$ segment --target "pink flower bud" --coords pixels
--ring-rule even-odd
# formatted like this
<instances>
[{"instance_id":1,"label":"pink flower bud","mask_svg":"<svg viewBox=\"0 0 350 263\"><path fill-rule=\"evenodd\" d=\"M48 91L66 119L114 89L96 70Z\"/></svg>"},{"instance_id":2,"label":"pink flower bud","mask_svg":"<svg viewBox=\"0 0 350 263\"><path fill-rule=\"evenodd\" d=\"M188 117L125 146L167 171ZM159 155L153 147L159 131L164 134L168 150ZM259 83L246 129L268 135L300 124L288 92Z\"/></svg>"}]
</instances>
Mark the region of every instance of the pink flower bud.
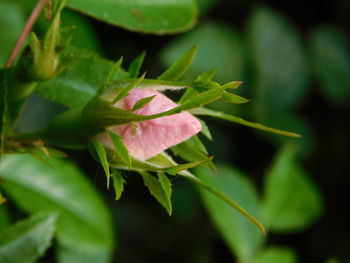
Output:
<instances>
[{"instance_id":1,"label":"pink flower bud","mask_svg":"<svg viewBox=\"0 0 350 263\"><path fill-rule=\"evenodd\" d=\"M187 112L180 113L151 120L135 123L136 127L136 135L131 124L111 127L112 131L122 136L125 145L133 157L142 160L146 160L164 151L165 150L186 140L198 133L201 129L201 124L194 116ZM135 103L141 99L146 97L155 96L152 101L140 109L136 110L135 113L141 115L151 115L164 112L176 107L178 105L170 99L161 93L150 88L135 88L130 91L128 96L115 104L114 106L127 110L131 110ZM98 134L97 138L108 147L113 148L113 144L107 134Z\"/></svg>"}]
</instances>

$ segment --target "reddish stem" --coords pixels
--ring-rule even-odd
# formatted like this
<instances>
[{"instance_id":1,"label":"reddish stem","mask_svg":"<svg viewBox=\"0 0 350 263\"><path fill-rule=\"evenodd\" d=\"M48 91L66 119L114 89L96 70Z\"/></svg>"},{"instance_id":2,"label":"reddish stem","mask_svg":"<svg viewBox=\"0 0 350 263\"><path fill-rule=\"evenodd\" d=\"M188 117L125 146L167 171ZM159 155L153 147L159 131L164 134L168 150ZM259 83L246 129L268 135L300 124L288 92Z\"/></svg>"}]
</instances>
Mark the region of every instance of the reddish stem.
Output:
<instances>
[{"instance_id":1,"label":"reddish stem","mask_svg":"<svg viewBox=\"0 0 350 263\"><path fill-rule=\"evenodd\" d=\"M31 31L41 11L45 5L47 0L38 0L37 4L36 5L26 23L24 28L15 45L5 65L5 68L10 68L14 62L24 42L28 35Z\"/></svg>"}]
</instances>

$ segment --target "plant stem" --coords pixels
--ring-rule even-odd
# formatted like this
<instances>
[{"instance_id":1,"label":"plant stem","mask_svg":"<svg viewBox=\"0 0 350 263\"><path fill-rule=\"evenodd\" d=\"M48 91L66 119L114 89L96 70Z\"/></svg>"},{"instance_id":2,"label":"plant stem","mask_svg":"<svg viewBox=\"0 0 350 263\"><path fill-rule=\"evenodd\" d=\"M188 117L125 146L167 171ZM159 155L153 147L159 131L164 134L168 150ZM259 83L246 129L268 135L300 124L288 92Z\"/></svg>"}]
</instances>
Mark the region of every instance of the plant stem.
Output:
<instances>
[{"instance_id":1,"label":"plant stem","mask_svg":"<svg viewBox=\"0 0 350 263\"><path fill-rule=\"evenodd\" d=\"M38 1L31 14L26 23L24 28L15 45L5 65L5 68L10 68L14 62L24 42L28 35L31 31L41 11L45 5L47 1L48 0L38 0Z\"/></svg>"}]
</instances>

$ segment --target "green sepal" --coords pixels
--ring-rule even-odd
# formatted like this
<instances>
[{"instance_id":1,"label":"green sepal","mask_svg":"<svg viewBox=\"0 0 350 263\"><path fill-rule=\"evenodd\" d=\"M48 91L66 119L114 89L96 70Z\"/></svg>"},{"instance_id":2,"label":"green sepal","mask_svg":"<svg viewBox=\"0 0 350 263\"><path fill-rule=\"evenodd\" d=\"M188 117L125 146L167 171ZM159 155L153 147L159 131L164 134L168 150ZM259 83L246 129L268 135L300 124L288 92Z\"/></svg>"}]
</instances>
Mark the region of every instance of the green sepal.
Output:
<instances>
[{"instance_id":1,"label":"green sepal","mask_svg":"<svg viewBox=\"0 0 350 263\"><path fill-rule=\"evenodd\" d=\"M205 146L200 139L198 135L194 135L196 136L193 136L187 140L186 141L190 144L191 144L199 149L206 154L208 154L208 152Z\"/></svg>"},{"instance_id":2,"label":"green sepal","mask_svg":"<svg viewBox=\"0 0 350 263\"><path fill-rule=\"evenodd\" d=\"M205 83L211 81L211 80L214 76L217 70L218 69L214 68L204 73L197 77L194 83L194 86L199 83ZM189 87L181 97L179 101L178 101L180 104L184 102L192 97L196 96L198 93L198 91L196 91L196 88ZM206 90L208 89L203 89Z\"/></svg>"},{"instance_id":3,"label":"green sepal","mask_svg":"<svg viewBox=\"0 0 350 263\"><path fill-rule=\"evenodd\" d=\"M175 91L190 88L192 84L191 82L177 81L160 80L154 79L143 79L143 81L142 82L138 84L138 88L147 88L152 89L158 91L172 90ZM118 80L114 82L101 94L101 98L102 98L109 101L113 101L113 98L116 98L120 92L120 90L126 87L135 82L136 78L127 78L123 78Z\"/></svg>"},{"instance_id":4,"label":"green sepal","mask_svg":"<svg viewBox=\"0 0 350 263\"><path fill-rule=\"evenodd\" d=\"M224 89L223 88L219 86L219 87L208 90L199 94L198 95L191 98L186 101L180 106L174 109L180 108L182 110L189 110L195 108L201 107L212 102L221 98L224 91Z\"/></svg>"},{"instance_id":5,"label":"green sepal","mask_svg":"<svg viewBox=\"0 0 350 263\"><path fill-rule=\"evenodd\" d=\"M117 170L118 169L113 169L111 174L113 182L113 186L115 191L115 200L119 200L121 197L124 190L124 185L127 183L122 175L121 171Z\"/></svg>"},{"instance_id":6,"label":"green sepal","mask_svg":"<svg viewBox=\"0 0 350 263\"><path fill-rule=\"evenodd\" d=\"M249 102L249 100L236 94L225 91L227 89L234 89L238 87L242 82L238 81L234 81L221 86L222 89L224 90L222 96L219 101L221 102L239 104L245 103ZM193 88L199 92L201 92L212 89L219 88L220 86L217 82L211 81L197 81L193 83ZM192 94L193 97L196 94Z\"/></svg>"},{"instance_id":7,"label":"green sepal","mask_svg":"<svg viewBox=\"0 0 350 263\"><path fill-rule=\"evenodd\" d=\"M225 90L228 89L235 89L239 87L244 82L240 81L234 81L227 83L224 85L223 86Z\"/></svg>"},{"instance_id":8,"label":"green sepal","mask_svg":"<svg viewBox=\"0 0 350 263\"><path fill-rule=\"evenodd\" d=\"M60 34L60 26L61 12L64 7L66 3L66 0L62 0L57 3L53 11L54 15L51 24L48 29L42 41L39 41L35 34L32 34L31 37L30 45L33 56L33 61L32 66L31 73L33 80L46 80L52 78L57 72L60 65L59 57L60 55L56 50L65 48L62 46ZM67 45L66 41L64 45Z\"/></svg>"},{"instance_id":9,"label":"green sepal","mask_svg":"<svg viewBox=\"0 0 350 263\"><path fill-rule=\"evenodd\" d=\"M183 171L179 171L178 175L183 177L187 179L192 182L197 184L204 188L228 204L250 220L253 223L257 226L260 231L264 234L266 233L264 226L256 219L252 216L235 202L228 197L224 194L216 189L208 185L204 182L186 170L181 170ZM132 170L139 172L145 171L154 172L164 172L172 167L176 167L177 163L169 156L164 152L162 153L143 162L144 161L134 160ZM119 166L115 162L115 164L111 163L112 166L116 164L116 168L124 169L126 167Z\"/></svg>"},{"instance_id":10,"label":"green sepal","mask_svg":"<svg viewBox=\"0 0 350 263\"><path fill-rule=\"evenodd\" d=\"M204 73L197 77L196 82L207 81L211 81L215 74L216 74L217 68L212 68L212 69Z\"/></svg>"},{"instance_id":11,"label":"green sepal","mask_svg":"<svg viewBox=\"0 0 350 263\"><path fill-rule=\"evenodd\" d=\"M158 180L160 183L166 195L169 200L171 199L172 191L172 186L171 182L167 176L163 173L161 172L157 172Z\"/></svg>"},{"instance_id":12,"label":"green sepal","mask_svg":"<svg viewBox=\"0 0 350 263\"><path fill-rule=\"evenodd\" d=\"M143 120L143 116L135 114L131 112L118 108L114 106L110 102L97 97L93 99L84 107L83 114L84 126L89 129L91 134L100 132L104 130L105 128L116 125L128 124L134 122Z\"/></svg>"},{"instance_id":13,"label":"green sepal","mask_svg":"<svg viewBox=\"0 0 350 263\"><path fill-rule=\"evenodd\" d=\"M142 98L135 103L131 110L133 112L137 110L142 108L151 102L156 96L157 95L155 95L151 96Z\"/></svg>"},{"instance_id":14,"label":"green sepal","mask_svg":"<svg viewBox=\"0 0 350 263\"><path fill-rule=\"evenodd\" d=\"M193 162L184 164L175 165L171 167L165 168L164 169L165 172L171 175L176 175L180 173L180 172L188 169L193 168L197 166L202 165L206 163L211 161L214 158L212 157L207 157L206 159Z\"/></svg>"},{"instance_id":15,"label":"green sepal","mask_svg":"<svg viewBox=\"0 0 350 263\"><path fill-rule=\"evenodd\" d=\"M261 130L281 135L286 136L297 138L301 137L301 135L291 132L281 130L268 127L261 124L248 121L245 120L239 117L231 115L221 112L212 110L205 108L198 108L191 111L192 114L199 115L208 116L226 120L233 122L238 123L242 125Z\"/></svg>"},{"instance_id":16,"label":"green sepal","mask_svg":"<svg viewBox=\"0 0 350 263\"><path fill-rule=\"evenodd\" d=\"M241 104L249 102L250 100L240 96L233 93L231 93L224 91L222 97L219 101L222 102L226 103Z\"/></svg>"},{"instance_id":17,"label":"green sepal","mask_svg":"<svg viewBox=\"0 0 350 263\"><path fill-rule=\"evenodd\" d=\"M243 215L248 219L265 235L266 235L266 231L264 227L256 218L251 215L243 208L233 200L228 197L228 196L207 184L194 175L186 171L179 174L179 175L196 184L202 187L213 194L236 210Z\"/></svg>"},{"instance_id":18,"label":"green sepal","mask_svg":"<svg viewBox=\"0 0 350 263\"><path fill-rule=\"evenodd\" d=\"M139 72L143 63L146 53L144 50L140 55L133 60L128 69L128 74L130 78L137 78L139 74Z\"/></svg>"},{"instance_id":19,"label":"green sepal","mask_svg":"<svg viewBox=\"0 0 350 263\"><path fill-rule=\"evenodd\" d=\"M179 113L185 111L202 106L218 99L222 96L223 90L222 86L217 88L213 89L203 92L196 96L188 100L181 105L167 111L160 113L152 115L139 115L116 107L110 102L97 97L90 101L86 106L83 111L83 117L85 126L87 130L91 133L95 133L100 132L105 129L112 126L126 124L130 124L134 122L138 122L150 120Z\"/></svg>"},{"instance_id":20,"label":"green sepal","mask_svg":"<svg viewBox=\"0 0 350 263\"><path fill-rule=\"evenodd\" d=\"M218 83L213 81L197 81L193 83L192 86L196 91L200 92L209 91L207 90L218 88L222 86ZM226 88L222 88L223 90Z\"/></svg>"},{"instance_id":21,"label":"green sepal","mask_svg":"<svg viewBox=\"0 0 350 263\"><path fill-rule=\"evenodd\" d=\"M206 125L205 121L201 120L202 119L197 118L198 120L201 124L201 132L205 137L211 141L213 141L213 139L210 131L208 126Z\"/></svg>"},{"instance_id":22,"label":"green sepal","mask_svg":"<svg viewBox=\"0 0 350 263\"><path fill-rule=\"evenodd\" d=\"M212 157L205 156L203 159L194 161L195 162L190 162L182 164L177 164L176 162L170 161L172 159L164 153L159 154L145 161L140 160L132 157L132 167L127 167L120 159L115 153L113 149L106 148L109 164L112 167L118 169L136 171L136 172L140 171L157 172L167 173L171 175L175 175L179 173L184 170L192 168L206 163L211 161Z\"/></svg>"},{"instance_id":23,"label":"green sepal","mask_svg":"<svg viewBox=\"0 0 350 263\"><path fill-rule=\"evenodd\" d=\"M158 77L158 80L166 80L175 81L179 79L186 71L192 62L196 53L198 49L198 45L195 45L186 52L176 61L163 73Z\"/></svg>"},{"instance_id":24,"label":"green sepal","mask_svg":"<svg viewBox=\"0 0 350 263\"><path fill-rule=\"evenodd\" d=\"M145 186L149 189L150 192L163 207L164 207L170 216L172 213L171 194L171 192L166 192L163 187L164 181L163 184L152 175L149 173L145 171L141 171L139 172L143 178ZM161 179L164 180L164 178Z\"/></svg>"},{"instance_id":25,"label":"green sepal","mask_svg":"<svg viewBox=\"0 0 350 263\"><path fill-rule=\"evenodd\" d=\"M97 156L104 170L106 176L107 184L107 189L109 189L110 178L110 174L109 165L107 158L107 154L103 144L98 141L94 140L91 140L91 144L95 150L97 154Z\"/></svg>"},{"instance_id":26,"label":"green sepal","mask_svg":"<svg viewBox=\"0 0 350 263\"><path fill-rule=\"evenodd\" d=\"M202 160L204 160L208 158L206 151L206 149L201 149L198 143L194 143L190 141L186 141L181 143L177 145L170 148L173 153L177 156L181 157L183 160L191 162L196 162ZM214 163L209 160L207 166L211 169L215 171L216 169Z\"/></svg>"},{"instance_id":27,"label":"green sepal","mask_svg":"<svg viewBox=\"0 0 350 263\"><path fill-rule=\"evenodd\" d=\"M113 104L119 101L125 97L129 95L129 91L136 87L142 82L144 78L146 73L144 73L140 78L136 79L127 86L121 90L117 97L112 101Z\"/></svg>"},{"instance_id":28,"label":"green sepal","mask_svg":"<svg viewBox=\"0 0 350 263\"><path fill-rule=\"evenodd\" d=\"M195 89L190 87L191 88L187 88L183 95L181 97L179 101L177 102L180 104L184 103L187 100L197 95L198 93Z\"/></svg>"},{"instance_id":29,"label":"green sepal","mask_svg":"<svg viewBox=\"0 0 350 263\"><path fill-rule=\"evenodd\" d=\"M103 92L109 85L114 78L114 77L118 71L119 70L121 69L121 65L123 61L123 57L122 57L114 64L109 73L102 89L99 93Z\"/></svg>"},{"instance_id":30,"label":"green sepal","mask_svg":"<svg viewBox=\"0 0 350 263\"><path fill-rule=\"evenodd\" d=\"M133 166L132 165L132 161L128 150L124 144L122 140L122 136L119 135L109 130L107 130L107 132L112 141L115 150L118 155L124 164L125 164L129 167Z\"/></svg>"}]
</instances>

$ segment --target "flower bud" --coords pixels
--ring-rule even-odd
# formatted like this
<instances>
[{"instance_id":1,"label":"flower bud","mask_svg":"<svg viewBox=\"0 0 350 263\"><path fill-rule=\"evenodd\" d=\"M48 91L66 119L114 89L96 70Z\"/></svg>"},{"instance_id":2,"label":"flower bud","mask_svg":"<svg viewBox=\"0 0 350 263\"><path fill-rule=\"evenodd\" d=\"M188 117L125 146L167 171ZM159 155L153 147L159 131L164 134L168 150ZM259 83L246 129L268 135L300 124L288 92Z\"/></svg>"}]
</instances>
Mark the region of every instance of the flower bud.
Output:
<instances>
[{"instance_id":1,"label":"flower bud","mask_svg":"<svg viewBox=\"0 0 350 263\"><path fill-rule=\"evenodd\" d=\"M165 150L186 140L198 133L201 129L201 124L194 116L187 112L182 112L175 114L139 122L135 122L121 125L116 125L109 128L112 132L119 134L123 138L123 142L132 156L140 160L146 160L164 151ZM115 109L124 111L137 116L147 116L154 115L168 111L178 106L177 104L163 94L155 90L156 88L149 87L147 88L135 88L130 91L129 95L112 105ZM113 144L107 133L103 132L96 135L95 139L100 140L107 148L113 148ZM148 104L142 105L142 101ZM139 104L140 108L136 109Z\"/></svg>"}]
</instances>

